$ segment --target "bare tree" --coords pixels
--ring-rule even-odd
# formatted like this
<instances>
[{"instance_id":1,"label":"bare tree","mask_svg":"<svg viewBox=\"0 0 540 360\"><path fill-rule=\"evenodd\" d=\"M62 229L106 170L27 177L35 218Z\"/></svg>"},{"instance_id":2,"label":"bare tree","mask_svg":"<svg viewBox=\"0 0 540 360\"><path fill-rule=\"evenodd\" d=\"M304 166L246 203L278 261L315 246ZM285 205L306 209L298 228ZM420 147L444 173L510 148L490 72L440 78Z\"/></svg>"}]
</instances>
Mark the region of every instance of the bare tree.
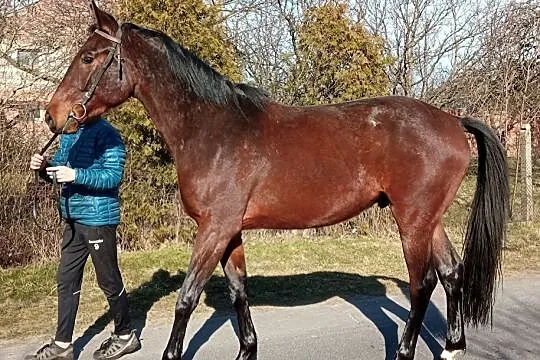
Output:
<instances>
[{"instance_id":1,"label":"bare tree","mask_svg":"<svg viewBox=\"0 0 540 360\"><path fill-rule=\"evenodd\" d=\"M298 24L301 22L306 9L336 1L330 0L274 0L270 1L258 0L229 0L224 2L226 22L242 60L247 80L255 83L267 89L276 99L290 103L292 99L287 87L298 57L296 32Z\"/></svg>"},{"instance_id":2,"label":"bare tree","mask_svg":"<svg viewBox=\"0 0 540 360\"><path fill-rule=\"evenodd\" d=\"M430 90L439 85L464 63L470 59L478 47L478 42L485 30L483 25L485 16L496 8L499 0L489 0L485 2L473 2L466 0L356 0L356 9L373 33L382 37L386 40L389 54L395 58L395 64L389 68L389 74L393 87L393 93L421 98L430 100L428 96Z\"/></svg>"},{"instance_id":3,"label":"bare tree","mask_svg":"<svg viewBox=\"0 0 540 360\"><path fill-rule=\"evenodd\" d=\"M518 3L511 3L503 8L493 12L491 17L486 20L488 30L478 49L475 57L467 65L455 71L452 77L432 94L437 103L455 107L466 108L469 113L483 118L496 129L514 153L516 149L517 133L523 123L530 123L537 140L539 135L538 122L540 115L540 5L536 0Z\"/></svg>"},{"instance_id":4,"label":"bare tree","mask_svg":"<svg viewBox=\"0 0 540 360\"><path fill-rule=\"evenodd\" d=\"M537 118L538 91L538 78L540 74L540 5L532 1L521 3L512 3L500 10L493 13L492 18L487 21L489 30L484 38L475 58L468 65L455 72L454 77L440 88L435 96L446 102L450 101L467 107L476 112L488 108L495 109L512 114L520 118L522 123L533 121Z\"/></svg>"},{"instance_id":5,"label":"bare tree","mask_svg":"<svg viewBox=\"0 0 540 360\"><path fill-rule=\"evenodd\" d=\"M230 1L226 7L227 15L226 20L233 42L236 46L243 65L245 78L249 81L263 87L275 97L282 100L287 97L283 94L283 87L286 82L290 72L290 67L294 60L294 51L287 22L280 10L279 3L263 1L256 3L249 0L241 1Z\"/></svg>"}]
</instances>

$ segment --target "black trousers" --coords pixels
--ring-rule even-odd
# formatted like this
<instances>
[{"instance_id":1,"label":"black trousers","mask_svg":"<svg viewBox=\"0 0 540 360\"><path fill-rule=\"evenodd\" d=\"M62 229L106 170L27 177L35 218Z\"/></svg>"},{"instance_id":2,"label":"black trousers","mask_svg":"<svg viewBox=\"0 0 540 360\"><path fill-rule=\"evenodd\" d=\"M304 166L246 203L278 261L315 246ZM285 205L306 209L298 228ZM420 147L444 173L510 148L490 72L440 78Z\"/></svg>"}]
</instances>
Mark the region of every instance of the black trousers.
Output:
<instances>
[{"instance_id":1,"label":"black trousers","mask_svg":"<svg viewBox=\"0 0 540 360\"><path fill-rule=\"evenodd\" d=\"M64 232L61 251L61 257L57 275L58 309L58 325L55 340L65 342L72 342L75 320L79 303L84 267L89 254L95 267L98 284L103 291L109 303L111 314L114 320L115 334L120 335L130 334L131 329L128 308L127 296L118 266L116 240L116 225L95 227L69 222L66 226Z\"/></svg>"}]
</instances>

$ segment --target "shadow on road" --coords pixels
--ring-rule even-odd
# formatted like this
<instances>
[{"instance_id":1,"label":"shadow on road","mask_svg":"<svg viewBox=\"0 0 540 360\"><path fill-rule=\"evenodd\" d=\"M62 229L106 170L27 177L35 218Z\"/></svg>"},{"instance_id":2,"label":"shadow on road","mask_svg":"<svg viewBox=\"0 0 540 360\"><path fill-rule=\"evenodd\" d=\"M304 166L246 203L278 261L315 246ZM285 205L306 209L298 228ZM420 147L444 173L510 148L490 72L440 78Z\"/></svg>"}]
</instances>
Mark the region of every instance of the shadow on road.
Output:
<instances>
[{"instance_id":1,"label":"shadow on road","mask_svg":"<svg viewBox=\"0 0 540 360\"><path fill-rule=\"evenodd\" d=\"M405 322L409 311L386 296L386 287L382 281L395 283L407 297L408 293L408 284L398 279L381 276L367 276L338 272L316 272L308 274L273 276L250 276L248 281L249 289L249 299L251 306L269 306L282 307L315 304L336 296L342 298L354 306L375 325L384 338L386 355L385 359L392 359L398 345L398 324L387 314L392 314ZM200 347L206 343L212 334L230 319L237 333L236 316L232 311L223 276L213 275L206 287L205 304L216 310L189 341L183 359L192 359ZM157 270L151 279L129 293L130 310L136 327L140 332L146 325L147 315L153 304L163 297L178 289L181 285L185 274L181 273L172 276L166 270ZM430 304L422 330L420 335L435 357L441 353L442 349L437 339L443 339L446 331L446 323L445 318L434 305ZM80 352L96 334L102 332L110 321L109 314L104 314L94 322L74 344L77 357ZM370 298L358 294L369 294Z\"/></svg>"}]
</instances>

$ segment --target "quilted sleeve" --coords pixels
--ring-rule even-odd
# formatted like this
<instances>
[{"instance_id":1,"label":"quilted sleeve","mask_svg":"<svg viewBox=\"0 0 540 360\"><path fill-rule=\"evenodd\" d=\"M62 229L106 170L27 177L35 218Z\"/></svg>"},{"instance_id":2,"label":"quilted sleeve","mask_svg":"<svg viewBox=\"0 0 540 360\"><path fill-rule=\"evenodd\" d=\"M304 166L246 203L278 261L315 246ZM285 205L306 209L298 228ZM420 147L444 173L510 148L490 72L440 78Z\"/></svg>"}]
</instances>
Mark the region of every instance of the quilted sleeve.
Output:
<instances>
[{"instance_id":1,"label":"quilted sleeve","mask_svg":"<svg viewBox=\"0 0 540 360\"><path fill-rule=\"evenodd\" d=\"M57 150L52 158L48 160L50 166L54 166L65 165L67 161L68 154L68 150L69 150L67 145L68 141L66 137L62 136L60 140L60 145L58 150Z\"/></svg>"},{"instance_id":2,"label":"quilted sleeve","mask_svg":"<svg viewBox=\"0 0 540 360\"><path fill-rule=\"evenodd\" d=\"M114 128L107 126L98 135L96 142L96 159L92 165L85 169L76 169L76 177L73 184L82 185L90 189L98 191L111 190L118 188L122 180L125 162L125 148L121 138Z\"/></svg>"}]
</instances>

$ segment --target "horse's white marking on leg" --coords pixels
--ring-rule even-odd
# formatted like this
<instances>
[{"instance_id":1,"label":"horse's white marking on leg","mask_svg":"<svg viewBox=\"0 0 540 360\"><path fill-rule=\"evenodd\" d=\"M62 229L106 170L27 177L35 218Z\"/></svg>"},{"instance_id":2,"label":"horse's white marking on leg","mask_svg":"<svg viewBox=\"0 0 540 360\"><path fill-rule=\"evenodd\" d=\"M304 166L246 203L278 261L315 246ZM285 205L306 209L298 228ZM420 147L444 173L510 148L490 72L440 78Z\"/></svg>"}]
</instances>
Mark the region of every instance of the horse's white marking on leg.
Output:
<instances>
[{"instance_id":1,"label":"horse's white marking on leg","mask_svg":"<svg viewBox=\"0 0 540 360\"><path fill-rule=\"evenodd\" d=\"M442 360L460 360L464 358L465 354L465 350L456 350L450 351L444 350L441 355L440 358Z\"/></svg>"}]
</instances>

